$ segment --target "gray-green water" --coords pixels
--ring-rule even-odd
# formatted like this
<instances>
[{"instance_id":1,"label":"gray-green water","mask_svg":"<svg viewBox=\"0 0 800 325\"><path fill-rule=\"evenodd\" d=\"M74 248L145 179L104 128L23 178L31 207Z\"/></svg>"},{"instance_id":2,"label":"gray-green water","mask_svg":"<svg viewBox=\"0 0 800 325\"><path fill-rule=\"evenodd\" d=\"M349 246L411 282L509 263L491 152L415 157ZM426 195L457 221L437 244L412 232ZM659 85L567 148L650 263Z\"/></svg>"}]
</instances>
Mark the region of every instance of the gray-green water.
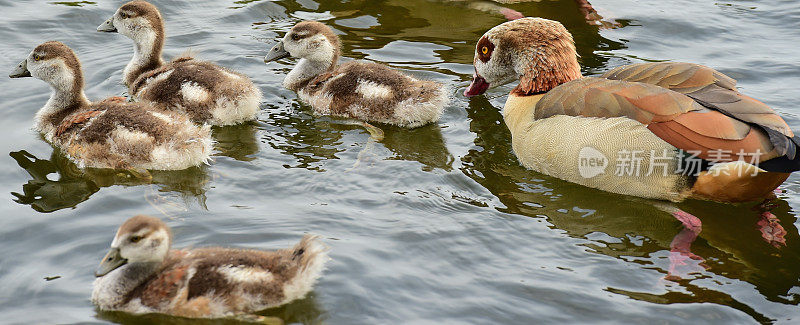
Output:
<instances>
[{"instance_id":1,"label":"gray-green water","mask_svg":"<svg viewBox=\"0 0 800 325\"><path fill-rule=\"evenodd\" d=\"M753 204L728 205L688 200L679 206L702 219L704 226L691 251L704 258L707 269L695 263L681 267L682 281L666 281L670 243L682 228L679 222L644 201L585 188L524 170L510 151L510 136L499 114L509 86L469 100L459 95L471 75L474 43L486 30L504 21L502 16L478 11L460 4L424 0L350 1L156 1L167 21L166 57L172 57L190 46L198 55L250 75L266 95L258 122L214 130L217 154L211 165L186 171L154 173L154 184L140 184L114 174L82 175L31 130L33 115L49 98L48 86L36 79L14 80L0 77L0 146L1 192L0 216L0 311L3 323L177 322L181 319L97 312L89 301L93 271L121 221L140 212L167 218L175 233L177 246L221 245L269 249L289 246L307 232L323 235L332 250L328 269L309 298L264 313L291 322L343 324L400 323L544 323L565 322L744 323L800 320L800 241L796 211L800 206L800 176L791 176L774 212L788 233L785 247L775 248L761 239ZM592 1L601 14L620 23L621 28L600 30L585 23L572 0L546 1L508 5L526 15L561 20L574 35L585 74L599 74L615 66L645 60L689 61L709 65L739 80L740 90L776 108L795 130L800 130L796 100L800 83L800 5L794 1ZM342 38L344 57L381 61L415 75L452 85L454 97L439 124L408 131L384 126L386 140L373 144L364 129L309 115L311 110L279 85L293 62L262 63L266 50L297 21L316 18L335 28ZM132 54L132 43L125 37L94 32L122 1L72 2L0 0L0 67L10 71L37 43L59 39L73 48L84 64L89 98L124 94L120 72Z\"/></svg>"}]
</instances>

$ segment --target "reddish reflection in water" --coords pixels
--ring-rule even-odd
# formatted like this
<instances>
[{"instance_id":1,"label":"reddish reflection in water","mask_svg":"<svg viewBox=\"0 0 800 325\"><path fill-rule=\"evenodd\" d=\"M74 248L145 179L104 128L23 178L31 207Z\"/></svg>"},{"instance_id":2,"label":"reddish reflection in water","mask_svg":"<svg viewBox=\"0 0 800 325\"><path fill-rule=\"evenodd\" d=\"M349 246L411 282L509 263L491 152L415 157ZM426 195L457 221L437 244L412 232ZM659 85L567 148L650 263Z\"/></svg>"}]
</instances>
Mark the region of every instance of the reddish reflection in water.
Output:
<instances>
[{"instance_id":1,"label":"reddish reflection in water","mask_svg":"<svg viewBox=\"0 0 800 325\"><path fill-rule=\"evenodd\" d=\"M777 248L782 246L786 246L786 238L787 232L779 223L780 220L775 215L768 211L761 213L761 217L757 224L762 236L768 243Z\"/></svg>"},{"instance_id":2,"label":"reddish reflection in water","mask_svg":"<svg viewBox=\"0 0 800 325\"><path fill-rule=\"evenodd\" d=\"M667 276L664 276L666 280L676 281L686 277L686 275L707 269L709 268L704 264L705 260L701 257L691 252L691 246L702 230L702 225L700 219L690 214L683 211L675 211L672 215L683 224L684 228L675 236L670 244L670 253L669 257L670 263Z\"/></svg>"}]
</instances>

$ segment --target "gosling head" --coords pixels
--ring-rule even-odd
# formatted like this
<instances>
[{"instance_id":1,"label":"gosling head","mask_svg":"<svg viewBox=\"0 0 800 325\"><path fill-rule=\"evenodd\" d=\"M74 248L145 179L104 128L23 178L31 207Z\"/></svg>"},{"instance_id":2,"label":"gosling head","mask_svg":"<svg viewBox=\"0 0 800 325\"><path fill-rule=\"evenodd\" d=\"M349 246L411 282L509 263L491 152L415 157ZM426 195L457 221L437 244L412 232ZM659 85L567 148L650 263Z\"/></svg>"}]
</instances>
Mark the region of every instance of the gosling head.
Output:
<instances>
[{"instance_id":1,"label":"gosling head","mask_svg":"<svg viewBox=\"0 0 800 325\"><path fill-rule=\"evenodd\" d=\"M527 95L545 92L560 84L580 77L580 69L572 36L563 25L556 21L539 18L522 18L498 25L486 32L477 43L473 63L475 70L473 81L463 94L470 97L482 94L488 89L515 81L520 79L520 85L515 89L515 93Z\"/></svg>"},{"instance_id":2,"label":"gosling head","mask_svg":"<svg viewBox=\"0 0 800 325\"><path fill-rule=\"evenodd\" d=\"M82 91L83 85L83 79L81 65L75 53L67 46L61 42L51 41L39 45L30 53L26 59L19 63L9 76L12 78L33 77L44 81L51 85L54 89L61 91Z\"/></svg>"},{"instance_id":3,"label":"gosling head","mask_svg":"<svg viewBox=\"0 0 800 325\"><path fill-rule=\"evenodd\" d=\"M329 27L319 22L313 21L305 21L297 24L271 49L265 58L265 62L269 62L281 59L290 56L315 62L335 64L340 54L339 39Z\"/></svg>"},{"instance_id":4,"label":"gosling head","mask_svg":"<svg viewBox=\"0 0 800 325\"><path fill-rule=\"evenodd\" d=\"M163 46L164 30L163 21L159 10L153 5L145 1L132 1L123 5L115 12L113 16L97 27L97 32L108 32L121 34L131 39L141 48L148 49L161 48L155 44L159 43Z\"/></svg>"},{"instance_id":5,"label":"gosling head","mask_svg":"<svg viewBox=\"0 0 800 325\"><path fill-rule=\"evenodd\" d=\"M148 216L139 215L129 219L120 226L113 240L109 251L98 267L95 273L95 277L101 277L126 264L141 263L161 263L167 256L172 240L172 235L168 226L160 219Z\"/></svg>"}]
</instances>

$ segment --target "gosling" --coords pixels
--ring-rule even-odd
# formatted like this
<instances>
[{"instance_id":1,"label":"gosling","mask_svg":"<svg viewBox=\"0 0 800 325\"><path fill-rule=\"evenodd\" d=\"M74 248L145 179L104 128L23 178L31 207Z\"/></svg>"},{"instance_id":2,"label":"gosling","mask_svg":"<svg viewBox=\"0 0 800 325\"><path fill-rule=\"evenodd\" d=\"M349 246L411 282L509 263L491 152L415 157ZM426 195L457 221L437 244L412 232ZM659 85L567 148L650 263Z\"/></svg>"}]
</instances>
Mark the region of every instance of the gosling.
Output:
<instances>
[{"instance_id":1,"label":"gosling","mask_svg":"<svg viewBox=\"0 0 800 325\"><path fill-rule=\"evenodd\" d=\"M314 21L305 21L297 24L271 49L265 58L266 63L291 56L300 59L298 63L285 78L283 86L299 94L300 99L311 105L315 114L336 116L370 122L376 122L408 128L413 128L437 122L450 98L447 88L436 82L419 80L381 64L365 61L353 61L338 65L340 54L340 40L327 25Z\"/></svg>"},{"instance_id":2,"label":"gosling","mask_svg":"<svg viewBox=\"0 0 800 325\"><path fill-rule=\"evenodd\" d=\"M212 150L210 126L199 127L182 115L158 109L146 103L130 103L115 97L92 103L84 95L84 78L80 62L74 52L61 42L51 41L39 45L10 74L10 78L34 77L48 83L52 89L50 99L36 114L34 127L46 140L66 153L79 167L125 169L179 170L199 165L207 161Z\"/></svg>"},{"instance_id":3,"label":"gosling","mask_svg":"<svg viewBox=\"0 0 800 325\"><path fill-rule=\"evenodd\" d=\"M100 32L119 33L133 40L135 45L133 57L124 69L123 81L132 96L139 100L161 105L168 109L175 110L187 115L196 123L207 123L213 125L232 125L256 119L262 97L262 93L247 76L206 61L197 60L187 53L166 63L162 58L165 36L163 19L158 9L153 5L144 1L132 1L121 6L114 15L96 29Z\"/></svg>"}]
</instances>

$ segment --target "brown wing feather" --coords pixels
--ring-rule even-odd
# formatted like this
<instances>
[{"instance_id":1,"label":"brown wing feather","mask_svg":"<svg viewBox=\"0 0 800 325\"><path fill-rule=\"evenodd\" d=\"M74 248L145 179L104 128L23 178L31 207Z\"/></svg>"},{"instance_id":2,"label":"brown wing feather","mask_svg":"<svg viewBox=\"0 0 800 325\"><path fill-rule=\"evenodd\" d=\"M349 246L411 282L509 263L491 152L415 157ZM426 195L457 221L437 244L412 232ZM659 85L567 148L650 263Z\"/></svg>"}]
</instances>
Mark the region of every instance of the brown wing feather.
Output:
<instances>
[{"instance_id":1,"label":"brown wing feather","mask_svg":"<svg viewBox=\"0 0 800 325\"><path fill-rule=\"evenodd\" d=\"M758 154L760 162L779 156L765 131L719 112L704 107L688 96L653 84L596 78L584 78L567 83L555 88L542 97L537 104L534 117L538 119L558 115L598 117L628 117L646 125L656 135L677 148L689 151L697 151L701 158L722 161L738 160L741 154L744 160ZM662 70L648 69L630 75L640 78L660 78L665 81L671 77ZM672 81L679 84L696 85L699 81L690 77L685 72L671 76Z\"/></svg>"},{"instance_id":2,"label":"brown wing feather","mask_svg":"<svg viewBox=\"0 0 800 325\"><path fill-rule=\"evenodd\" d=\"M689 129L693 132L703 136L728 140L743 140L751 131L751 127L747 124L731 118L719 112L710 110L704 110L691 112L677 116L673 121Z\"/></svg>"},{"instance_id":3,"label":"brown wing feather","mask_svg":"<svg viewBox=\"0 0 800 325\"><path fill-rule=\"evenodd\" d=\"M646 83L655 85L685 94L710 85L716 85L721 88L731 90L735 90L736 80L708 67L696 64L677 62L656 62L654 63L642 63L629 65L618 67L607 72L600 76L602 78Z\"/></svg>"},{"instance_id":4,"label":"brown wing feather","mask_svg":"<svg viewBox=\"0 0 800 325\"><path fill-rule=\"evenodd\" d=\"M794 136L788 125L773 109L761 102L738 92L735 80L711 68L697 64L677 62L658 62L656 63L643 63L624 66L616 68L602 75L602 78L646 83L663 87L684 94L709 108L715 109L732 116L742 121L759 125L779 132L790 138ZM778 143L774 143L780 147L784 145Z\"/></svg>"},{"instance_id":5,"label":"brown wing feather","mask_svg":"<svg viewBox=\"0 0 800 325\"><path fill-rule=\"evenodd\" d=\"M134 94L138 93L142 87L146 84L149 79L173 69L175 69L175 65L194 60L194 58L187 54L183 55L174 59L168 63L161 66L157 68L143 73L136 78L130 88L130 92Z\"/></svg>"},{"instance_id":6,"label":"brown wing feather","mask_svg":"<svg viewBox=\"0 0 800 325\"><path fill-rule=\"evenodd\" d=\"M699 111L705 109L700 105L685 95L657 86L648 84L587 77L563 84L551 90L537 104L535 114L536 119L559 115L603 117L617 117L624 116L638 121L644 124L648 124L652 122L669 121L681 114L692 111Z\"/></svg>"},{"instance_id":7,"label":"brown wing feather","mask_svg":"<svg viewBox=\"0 0 800 325\"><path fill-rule=\"evenodd\" d=\"M765 134L760 130L748 127L743 136L736 135L741 139L728 139L722 136L717 136L699 131L695 128L693 123L687 123L687 120L704 120L708 123L722 126L728 124L732 119L718 112L710 111L706 113L691 112L684 115L675 120L649 124L648 128L656 135L676 147L693 153L697 153L700 158L720 162L734 161L741 159L745 161L765 161L779 156ZM705 116L684 118L688 116L701 114ZM712 122L716 120L720 122ZM737 121L737 123L745 124Z\"/></svg>"},{"instance_id":8,"label":"brown wing feather","mask_svg":"<svg viewBox=\"0 0 800 325\"><path fill-rule=\"evenodd\" d=\"M112 96L114 97L109 97L102 100L98 103L112 103L110 104L117 103L123 103L123 104L127 102L127 98L122 96Z\"/></svg>"},{"instance_id":9,"label":"brown wing feather","mask_svg":"<svg viewBox=\"0 0 800 325\"><path fill-rule=\"evenodd\" d=\"M58 127L56 131L56 136L60 136L67 131L72 128L80 125L86 122L92 118L99 115L105 111L102 110L90 110L74 114L64 119Z\"/></svg>"}]
</instances>

